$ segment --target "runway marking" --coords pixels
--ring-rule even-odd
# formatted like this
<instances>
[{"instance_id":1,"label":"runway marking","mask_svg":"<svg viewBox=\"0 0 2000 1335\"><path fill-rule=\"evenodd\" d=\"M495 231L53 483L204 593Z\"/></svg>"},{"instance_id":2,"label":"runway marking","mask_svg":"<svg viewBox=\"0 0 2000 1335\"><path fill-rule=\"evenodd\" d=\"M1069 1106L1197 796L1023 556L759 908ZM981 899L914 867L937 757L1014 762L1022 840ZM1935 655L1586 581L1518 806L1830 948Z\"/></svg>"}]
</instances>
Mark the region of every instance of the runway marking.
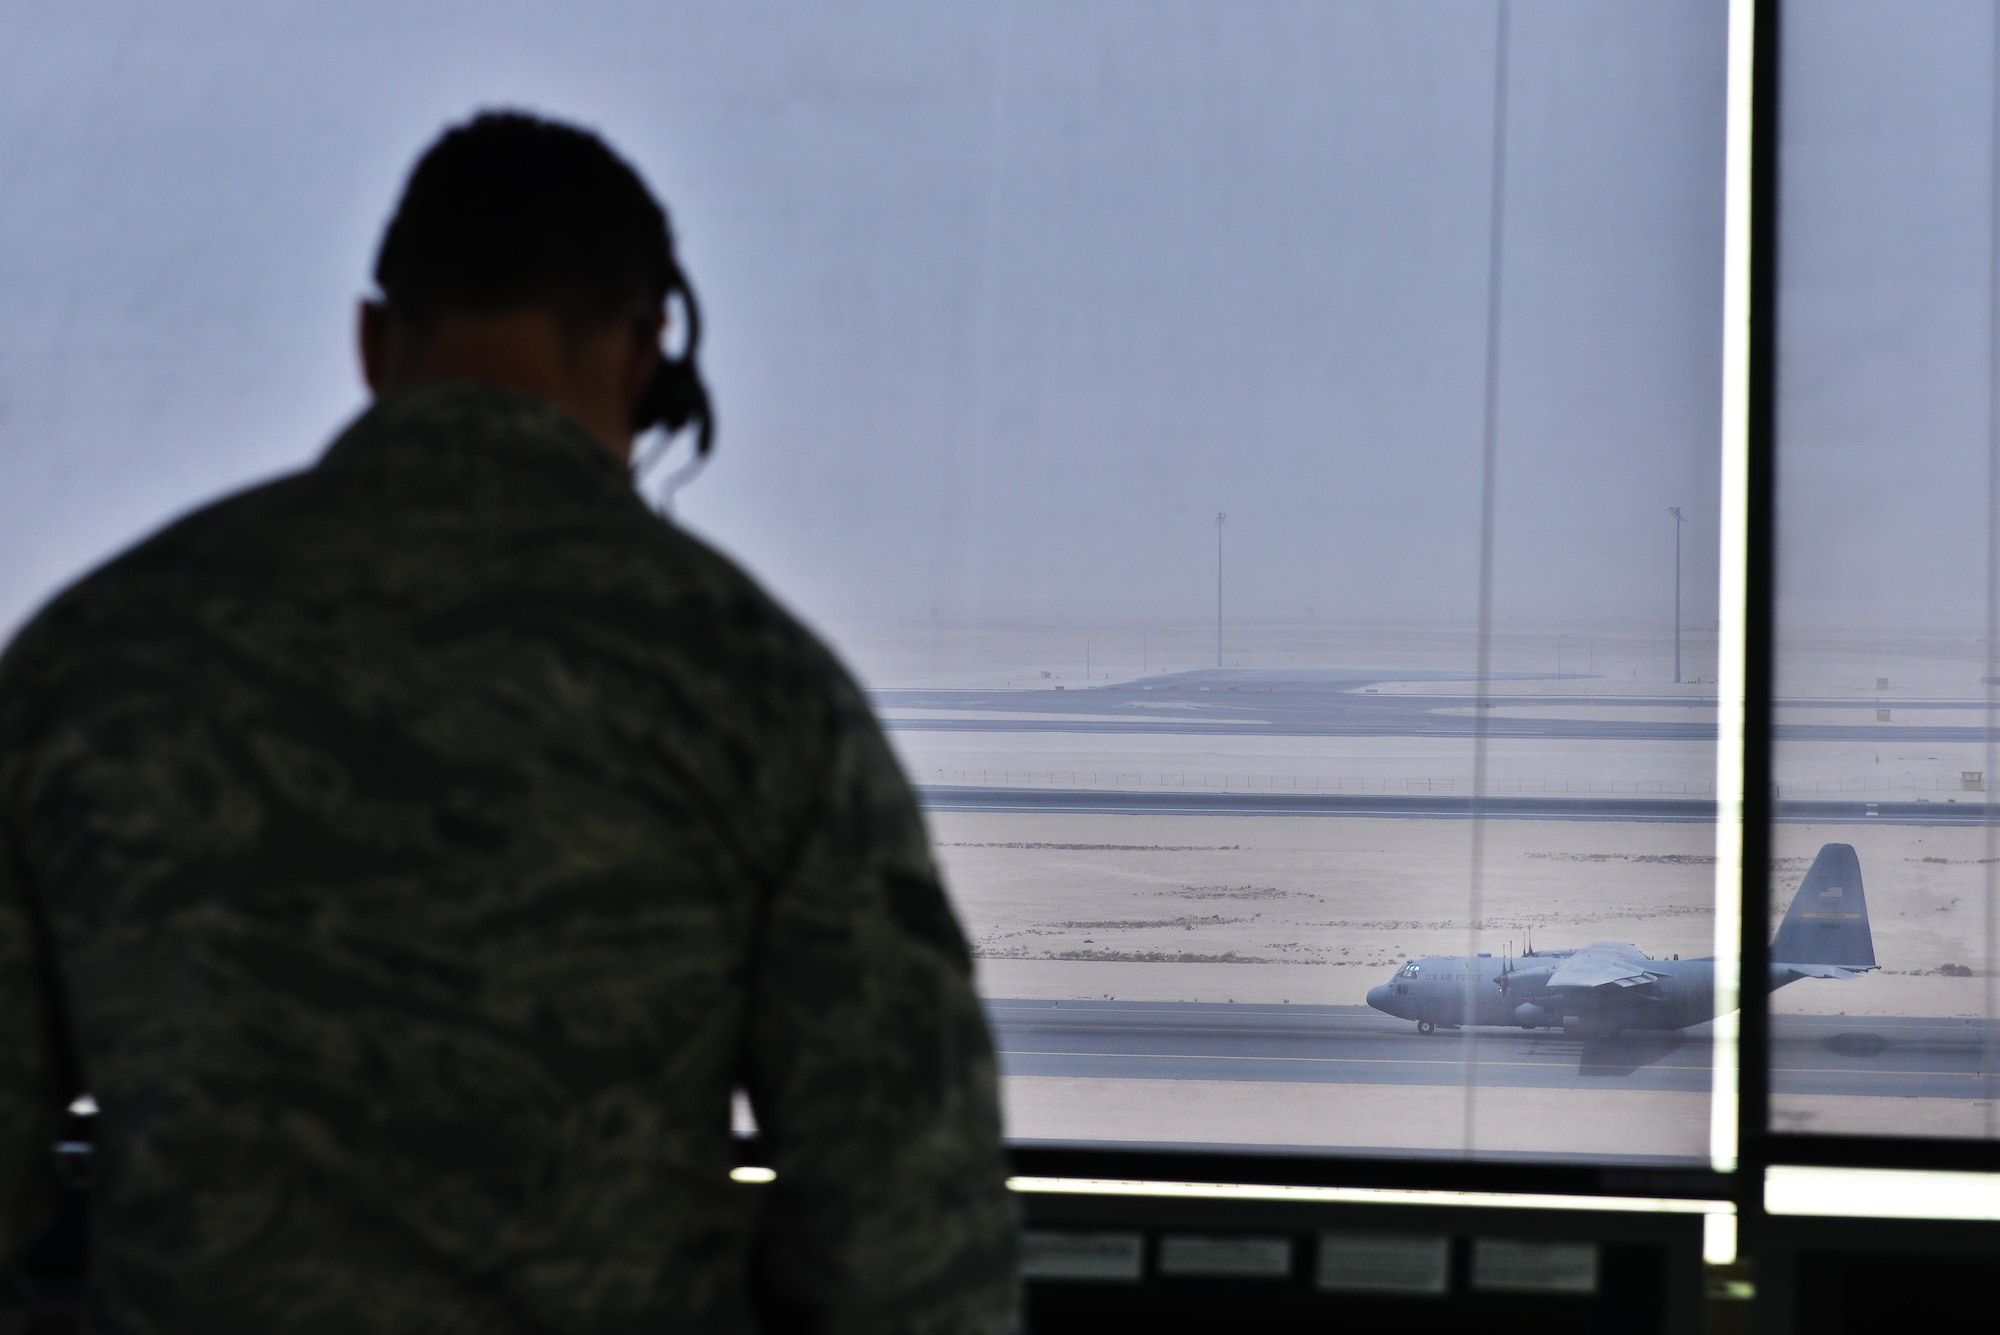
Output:
<instances>
[{"instance_id":1,"label":"runway marking","mask_svg":"<svg viewBox=\"0 0 2000 1335\"><path fill-rule=\"evenodd\" d=\"M1266 1055L1105 1053L1006 1049L995 1056L1033 1058L1123 1059L1156 1063L1245 1062L1330 1066L1364 1066L1465 1067L1463 1062L1426 1058L1327 1058L1271 1056ZM1481 1060L1475 1067L1569 1074L1580 1080L1623 1079L1649 1070L1671 1075L1708 1073L1708 1064L1642 1063L1615 1076L1595 1073L1561 1059L1552 1061ZM1794 1077L1851 1076L1876 1079L1910 1077L1906 1084L1939 1079L1984 1081L2000 1077L2000 1073L1903 1069L1871 1070L1866 1069L1782 1067L1773 1069L1773 1076ZM1866 1092L1876 1097L1951 1097L1893 1089ZM1158 1075L1142 1076L1088 1074L1078 1077L1111 1080L1153 1078L1203 1078Z\"/></svg>"},{"instance_id":2,"label":"runway marking","mask_svg":"<svg viewBox=\"0 0 2000 1335\"><path fill-rule=\"evenodd\" d=\"M1249 1055L1090 1053L1010 1050L996 1055L1007 1057L1103 1059L1118 1058L1163 1064L1188 1063L1245 1062L1300 1065L1315 1064L1328 1067L1393 1065L1424 1068L1460 1066L1464 1063L1417 1059L1357 1059L1280 1057ZM1673 1076L1708 1073L1707 1064L1690 1065L1647 1063L1613 1074L1572 1067L1565 1061L1527 1062L1494 1060L1477 1062L1476 1067L1511 1071L1524 1070L1567 1075L1579 1081L1626 1079L1650 1070ZM1849 1076L1871 1079L1910 1077L1904 1084L1912 1087L1928 1081L1986 1081L1996 1077L1991 1073L1911 1070L1868 1071L1849 1068L1777 1068L1773 1076L1799 1078ZM1908 1088L1865 1091L1876 1097L1959 1097L1913 1092ZM1079 1077L1112 1080L1150 1078L1206 1078L1199 1076L1088 1074Z\"/></svg>"},{"instance_id":3,"label":"runway marking","mask_svg":"<svg viewBox=\"0 0 2000 1335\"><path fill-rule=\"evenodd\" d=\"M1868 1069L1852 1067L1835 1068L1775 1067L1772 1074L1808 1076L1845 1075L1876 1077L1960 1078L1981 1080L2000 1079L2000 1072L1929 1070L1914 1068L1884 1068Z\"/></svg>"}]
</instances>

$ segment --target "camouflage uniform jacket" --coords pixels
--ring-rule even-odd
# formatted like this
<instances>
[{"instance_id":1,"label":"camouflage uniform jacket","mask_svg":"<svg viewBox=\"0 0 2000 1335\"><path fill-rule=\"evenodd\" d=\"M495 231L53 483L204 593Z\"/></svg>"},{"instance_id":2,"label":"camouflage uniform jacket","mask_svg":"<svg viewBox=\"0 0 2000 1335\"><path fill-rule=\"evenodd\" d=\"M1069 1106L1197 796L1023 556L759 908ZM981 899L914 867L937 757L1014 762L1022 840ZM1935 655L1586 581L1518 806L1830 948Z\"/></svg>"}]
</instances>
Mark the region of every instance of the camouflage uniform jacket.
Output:
<instances>
[{"instance_id":1,"label":"camouflage uniform jacket","mask_svg":"<svg viewBox=\"0 0 2000 1335\"><path fill-rule=\"evenodd\" d=\"M489 389L443 385L392 395L358 418L315 467L234 496L177 522L57 597L0 659L0 1306L50 1201L49 1147L71 1095L86 1088L99 1103L91 1202L90 1320L114 1332L285 1332L990 1331L1013 1322L1013 1216L1005 1193L992 1049L917 807L862 694L825 649L729 562L646 508L609 454L558 409ZM776 1184L732 1184L731 1089L751 1096Z\"/></svg>"}]
</instances>

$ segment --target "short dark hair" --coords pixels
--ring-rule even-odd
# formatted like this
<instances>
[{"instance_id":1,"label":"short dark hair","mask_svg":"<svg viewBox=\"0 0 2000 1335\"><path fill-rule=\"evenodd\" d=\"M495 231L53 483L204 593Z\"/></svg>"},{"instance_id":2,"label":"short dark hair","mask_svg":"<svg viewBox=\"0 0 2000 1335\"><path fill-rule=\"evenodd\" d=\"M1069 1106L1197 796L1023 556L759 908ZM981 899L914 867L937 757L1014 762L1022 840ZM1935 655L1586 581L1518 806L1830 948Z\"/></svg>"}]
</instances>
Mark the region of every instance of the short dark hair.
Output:
<instances>
[{"instance_id":1,"label":"short dark hair","mask_svg":"<svg viewBox=\"0 0 2000 1335\"><path fill-rule=\"evenodd\" d=\"M530 306L551 307L573 334L660 309L668 294L674 266L668 216L633 168L592 132L518 111L481 113L441 135L414 167L378 250L373 274L392 316L422 329L449 310L488 314Z\"/></svg>"}]
</instances>

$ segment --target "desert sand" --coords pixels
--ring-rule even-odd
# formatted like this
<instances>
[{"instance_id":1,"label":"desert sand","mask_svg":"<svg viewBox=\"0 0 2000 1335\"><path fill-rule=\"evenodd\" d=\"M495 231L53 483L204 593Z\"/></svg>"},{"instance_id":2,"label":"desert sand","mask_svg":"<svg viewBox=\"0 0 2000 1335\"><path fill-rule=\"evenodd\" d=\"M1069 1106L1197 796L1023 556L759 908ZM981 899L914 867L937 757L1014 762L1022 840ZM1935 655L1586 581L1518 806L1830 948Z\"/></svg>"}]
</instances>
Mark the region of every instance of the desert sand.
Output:
<instances>
[{"instance_id":1,"label":"desert sand","mask_svg":"<svg viewBox=\"0 0 2000 1335\"><path fill-rule=\"evenodd\" d=\"M1485 828L1476 926L1471 897L1472 825L1465 821L1319 817L1184 817L938 813L930 818L940 860L979 961L983 989L992 996L1361 1004L1368 989L1406 959L1432 954L1580 945L1603 939L1629 942L1656 956L1713 954L1714 832L1703 824L1491 820ZM2000 876L1982 827L1784 825L1775 835L1773 926L1823 843L1852 842L1861 859L1880 971L1849 982L1794 983L1772 999L1777 1013L1978 1016L1986 1008L1985 909L1989 876Z\"/></svg>"},{"instance_id":2,"label":"desert sand","mask_svg":"<svg viewBox=\"0 0 2000 1335\"><path fill-rule=\"evenodd\" d=\"M1409 957L1622 940L1655 955L1713 953L1714 831L1706 825L1567 821L1489 821L1484 831L1476 915L1472 897L1472 825L1464 821L1305 817L1171 817L938 813L932 819L937 848L974 947L983 992L1008 997L1354 1005ZM1016 1077L1007 1084L1010 1135L1035 1140L1314 1146L1420 1152L1701 1158L1708 1150L1708 1098L1697 1094L1483 1088L1475 1091L1469 1139L1462 1092L1447 1088ZM1852 842L1861 856L1880 971L1849 982L1807 980L1773 996L1776 1014L1974 1016L1987 1013L1984 901L1991 864L1983 828L1780 826L1774 851L1774 924L1822 843ZM1773 1100L1773 1125L1792 1131L1989 1135L1995 1114L1980 1100L1782 1094Z\"/></svg>"},{"instance_id":3,"label":"desert sand","mask_svg":"<svg viewBox=\"0 0 2000 1335\"><path fill-rule=\"evenodd\" d=\"M931 824L952 893L973 943L982 991L993 997L1354 1005L1410 957L1621 941L1658 956L1714 953L1715 829L1704 824L1390 819L935 813ZM1469 1137L1462 1091L1410 1087L1035 1077L1010 1080L1006 1103L1012 1134L1026 1139L1331 1147L1449 1153L1705 1156L1707 1097L1609 1090L1476 1089ZM1463 738L1196 736L1135 728L1115 733L924 731L925 710L911 709L892 738L918 783L1197 790L1470 792L1472 748ZM1978 1017L1996 1010L1987 906L2000 888L2000 845L1983 828L1780 825L1773 836L1773 926L1822 843L1852 842L1861 855L1880 970L1850 982L1800 981L1774 995L1776 1014ZM1782 722L1843 725L1843 737L1778 745L1771 778L1782 796L1984 803L1990 763L1976 731L1945 741L1876 741L1853 725L1980 727L1986 719L1983 646L1945 636L1854 644L1787 636L1779 662ZM1214 664L1213 624L1176 626L969 628L876 625L842 639L873 686L1079 688ZM1493 670L1534 675L1490 684L1505 717L1663 720L1712 718L1714 635L1689 635L1685 682L1673 683L1670 639L1602 631L1504 633L1494 641ZM1713 794L1714 750L1708 742L1496 739L1486 757L1487 792ZM1462 692L1473 657L1466 629L1294 623L1227 628L1230 667L1437 670L1435 680L1382 682L1383 692ZM1999 1116L1978 1100L1840 1096L1779 1096L1773 1122L1787 1129L1993 1136Z\"/></svg>"}]
</instances>

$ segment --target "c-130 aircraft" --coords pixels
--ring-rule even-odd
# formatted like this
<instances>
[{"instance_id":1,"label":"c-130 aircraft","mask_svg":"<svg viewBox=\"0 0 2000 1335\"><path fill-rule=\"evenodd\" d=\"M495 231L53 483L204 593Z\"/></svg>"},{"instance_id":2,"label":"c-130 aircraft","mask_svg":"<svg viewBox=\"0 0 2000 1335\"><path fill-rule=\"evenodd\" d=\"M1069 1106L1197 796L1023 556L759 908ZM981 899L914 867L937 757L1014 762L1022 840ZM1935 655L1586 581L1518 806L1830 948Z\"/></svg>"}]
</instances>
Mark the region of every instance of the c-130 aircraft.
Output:
<instances>
[{"instance_id":1,"label":"c-130 aircraft","mask_svg":"<svg viewBox=\"0 0 2000 1335\"><path fill-rule=\"evenodd\" d=\"M1715 1018L1714 959L1654 959L1626 943L1600 942L1579 949L1528 951L1518 958L1434 957L1406 962L1391 982L1369 990L1367 1004L1390 1015L1416 1021L1420 1034L1462 1025L1552 1028L1587 1036L1613 1036L1623 1030L1677 1030ZM1771 991L1802 978L1850 979L1877 968L1858 858L1851 844L1824 844L1801 884L1773 940L1768 984Z\"/></svg>"}]
</instances>

